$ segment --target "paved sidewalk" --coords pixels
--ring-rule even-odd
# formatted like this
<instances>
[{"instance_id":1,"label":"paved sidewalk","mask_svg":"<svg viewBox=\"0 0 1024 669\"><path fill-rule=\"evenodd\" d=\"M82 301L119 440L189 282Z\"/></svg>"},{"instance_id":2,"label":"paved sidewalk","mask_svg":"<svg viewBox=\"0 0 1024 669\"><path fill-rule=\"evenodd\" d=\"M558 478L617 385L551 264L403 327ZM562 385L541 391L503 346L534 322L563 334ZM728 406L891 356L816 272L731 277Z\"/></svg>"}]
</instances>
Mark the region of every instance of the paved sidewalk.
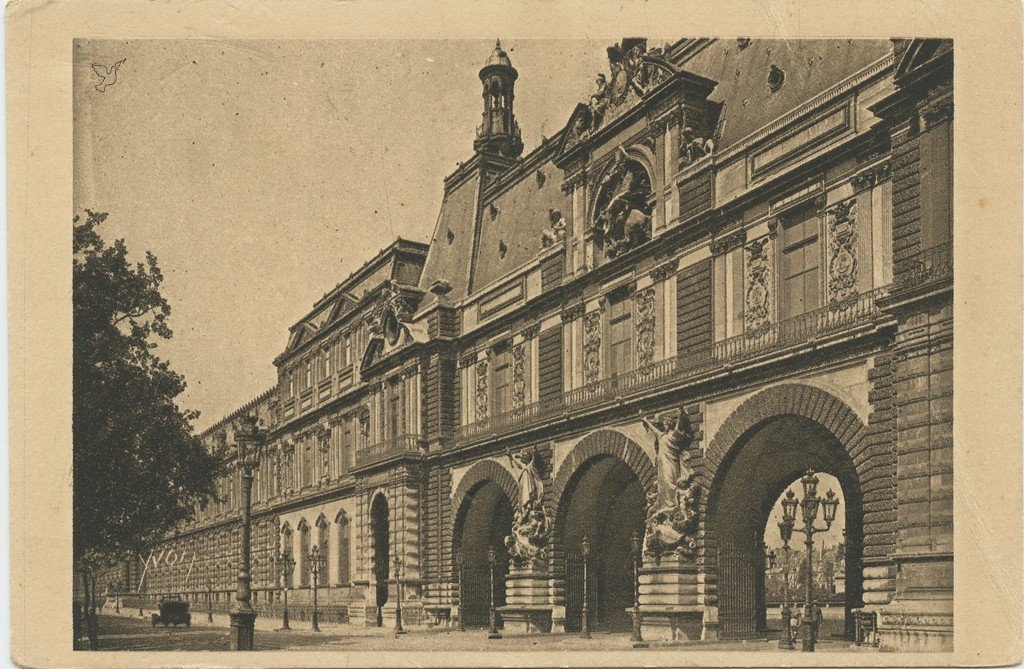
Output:
<instances>
[{"instance_id":1,"label":"paved sidewalk","mask_svg":"<svg viewBox=\"0 0 1024 669\"><path fill-rule=\"evenodd\" d=\"M488 639L485 629L471 629L464 632L450 629L413 627L405 635L396 636L393 629L340 624L323 624L319 633L310 631L308 622L296 622L289 631L278 630L280 620L257 618L256 649L335 652L356 651L532 651L634 650L641 653L645 650L632 648L628 633L596 633L589 639L582 639L574 634L505 635L500 639ZM136 610L119 616L102 614L99 619L101 650L186 650L209 651L230 649L230 629L228 615L214 613L214 623L207 623L205 612L193 616L193 626L189 628L153 628L148 615L140 619ZM690 649L713 650L778 651L776 641L751 641L651 643L649 650ZM824 640L818 644L818 652L869 652L874 649L858 647L845 640Z\"/></svg>"}]
</instances>

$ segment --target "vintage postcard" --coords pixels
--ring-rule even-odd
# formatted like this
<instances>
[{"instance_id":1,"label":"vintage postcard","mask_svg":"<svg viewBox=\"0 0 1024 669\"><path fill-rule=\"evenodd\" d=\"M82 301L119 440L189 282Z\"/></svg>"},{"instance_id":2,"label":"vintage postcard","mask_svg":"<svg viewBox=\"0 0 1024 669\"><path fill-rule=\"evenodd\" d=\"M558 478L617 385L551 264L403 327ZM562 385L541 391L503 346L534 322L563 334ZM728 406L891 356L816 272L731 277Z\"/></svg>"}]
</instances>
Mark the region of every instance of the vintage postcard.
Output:
<instances>
[{"instance_id":1,"label":"vintage postcard","mask_svg":"<svg viewBox=\"0 0 1024 669\"><path fill-rule=\"evenodd\" d=\"M1009 663L1021 660L1021 9L1008 2L980 6L733 2L726 12L701 4L514 3L503 11L469 4L82 3L77 6L27 2L8 5L13 660L26 666L932 665Z\"/></svg>"}]
</instances>

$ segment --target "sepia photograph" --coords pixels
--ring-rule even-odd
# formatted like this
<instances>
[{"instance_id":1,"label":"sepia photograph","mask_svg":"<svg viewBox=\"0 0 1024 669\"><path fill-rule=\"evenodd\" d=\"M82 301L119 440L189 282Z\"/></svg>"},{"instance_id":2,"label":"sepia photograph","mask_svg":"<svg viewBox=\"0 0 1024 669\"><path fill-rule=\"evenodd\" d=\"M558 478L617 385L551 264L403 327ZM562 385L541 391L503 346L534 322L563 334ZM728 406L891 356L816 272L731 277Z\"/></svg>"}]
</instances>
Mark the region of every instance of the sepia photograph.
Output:
<instances>
[{"instance_id":1,"label":"sepia photograph","mask_svg":"<svg viewBox=\"0 0 1024 669\"><path fill-rule=\"evenodd\" d=\"M954 40L946 38L818 39L767 37L529 39L483 34L475 38L322 40L76 39L73 44L73 569L60 577L72 582L74 650L583 651L949 652L954 649L953 214Z\"/></svg>"}]
</instances>

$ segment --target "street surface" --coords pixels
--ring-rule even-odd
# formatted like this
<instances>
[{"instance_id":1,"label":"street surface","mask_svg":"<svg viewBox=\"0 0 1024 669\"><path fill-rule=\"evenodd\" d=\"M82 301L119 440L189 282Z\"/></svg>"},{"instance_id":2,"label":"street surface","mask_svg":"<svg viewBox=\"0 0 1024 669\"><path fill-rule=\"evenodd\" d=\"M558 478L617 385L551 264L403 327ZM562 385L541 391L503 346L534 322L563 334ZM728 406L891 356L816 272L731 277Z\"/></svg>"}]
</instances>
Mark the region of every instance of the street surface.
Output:
<instances>
[{"instance_id":1,"label":"street surface","mask_svg":"<svg viewBox=\"0 0 1024 669\"><path fill-rule=\"evenodd\" d=\"M485 629L455 630L414 627L398 638L390 628L369 628L352 625L321 624L321 633L311 632L308 622L295 622L289 631L276 630L280 620L257 619L256 650L286 650L332 652L359 651L493 651L516 652L531 650L542 651L633 650L627 633L594 633L591 639L582 639L574 634L508 635L496 640L487 639ZM230 651L230 629L228 616L215 614L213 624L207 622L205 613L194 612L191 628L153 628L148 616L139 619L137 613L123 612L120 616L103 614L99 615L100 649L105 651L122 650L152 651L167 650ZM650 650L682 649L764 651L778 650L775 641L690 642L652 643ZM874 649L858 647L845 640L822 639L818 645L819 652L870 651Z\"/></svg>"}]
</instances>

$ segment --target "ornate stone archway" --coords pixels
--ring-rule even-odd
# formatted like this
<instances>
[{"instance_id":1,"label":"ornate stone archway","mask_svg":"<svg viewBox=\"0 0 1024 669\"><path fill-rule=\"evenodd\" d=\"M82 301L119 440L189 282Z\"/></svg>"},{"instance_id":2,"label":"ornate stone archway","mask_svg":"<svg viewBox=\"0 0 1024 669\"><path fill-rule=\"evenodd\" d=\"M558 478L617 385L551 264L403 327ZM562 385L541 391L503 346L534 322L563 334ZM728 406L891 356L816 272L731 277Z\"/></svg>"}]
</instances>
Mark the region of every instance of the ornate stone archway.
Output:
<instances>
[{"instance_id":1,"label":"ornate stone archway","mask_svg":"<svg viewBox=\"0 0 1024 669\"><path fill-rule=\"evenodd\" d=\"M870 429L847 403L823 389L803 384L785 384L765 389L743 402L723 423L697 462L701 483L708 492L702 506L698 566L708 584L705 599L709 606L725 607L725 590L732 581L722 569L746 573L762 567L736 566L758 558L744 555L754 533L761 533L776 496L809 466L838 477L846 502L848 541L848 603L859 606L862 589L870 588L869 573L863 569L864 545L884 539L878 535L888 531L885 515L876 513L866 519L865 508L883 508L895 495L889 452L871 448ZM768 457L773 463L770 471L757 468ZM724 621L725 608L720 610L718 620ZM730 595L729 610L736 598ZM740 563L732 564L734 554Z\"/></svg>"},{"instance_id":2,"label":"ornate stone archway","mask_svg":"<svg viewBox=\"0 0 1024 669\"><path fill-rule=\"evenodd\" d=\"M549 517L553 519L551 537L550 572L557 584L553 605L552 620L553 628L571 631L581 625L582 558L579 551L582 537L589 539L591 547L589 562L593 581L590 604L591 624L608 629L619 629L628 624L623 614L632 598L631 538L634 532L641 534L645 517L645 501L656 485L656 467L644 450L630 438L614 430L601 429L586 436L575 445L560 464L552 480L550 496L546 501Z\"/></svg>"},{"instance_id":3,"label":"ornate stone archway","mask_svg":"<svg viewBox=\"0 0 1024 669\"><path fill-rule=\"evenodd\" d=\"M509 500L510 504L515 505L518 494L518 485L507 469L493 459L485 459L474 464L464 474L452 496L453 521L453 530L457 525L466 495L485 482L494 482L505 494Z\"/></svg>"}]
</instances>

